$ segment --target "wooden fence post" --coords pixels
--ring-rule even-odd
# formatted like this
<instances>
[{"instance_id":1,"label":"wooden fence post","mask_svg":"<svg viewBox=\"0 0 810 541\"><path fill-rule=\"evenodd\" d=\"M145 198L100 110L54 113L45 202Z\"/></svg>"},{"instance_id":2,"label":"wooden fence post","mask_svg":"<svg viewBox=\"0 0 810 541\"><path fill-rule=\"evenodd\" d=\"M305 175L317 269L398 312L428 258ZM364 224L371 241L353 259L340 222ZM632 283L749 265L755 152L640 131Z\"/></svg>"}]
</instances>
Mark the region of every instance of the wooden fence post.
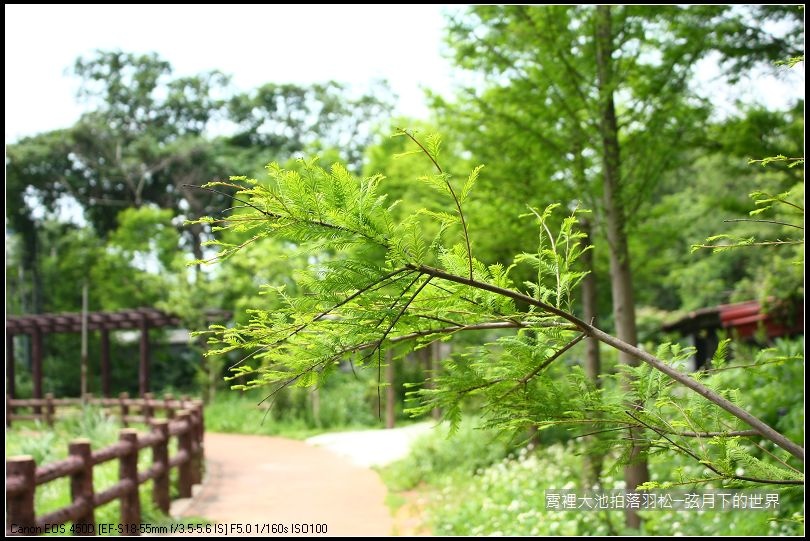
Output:
<instances>
[{"instance_id":1,"label":"wooden fence post","mask_svg":"<svg viewBox=\"0 0 810 541\"><path fill-rule=\"evenodd\" d=\"M128 481L131 485L131 489L121 497L120 510L121 510L120 521L123 526L125 535L138 535L141 516L138 482L138 464L137 431L133 429L121 429L120 434L120 442L129 444L130 450L120 458L119 477L120 481Z\"/></svg>"},{"instance_id":2,"label":"wooden fence post","mask_svg":"<svg viewBox=\"0 0 810 541\"><path fill-rule=\"evenodd\" d=\"M33 528L35 524L34 497L35 491L35 475L36 465L34 459L28 455L22 455L6 458L6 471L7 479L14 477L20 478L23 488L8 495L7 503L6 530L9 531L12 526L18 531L23 528Z\"/></svg>"},{"instance_id":3,"label":"wooden fence post","mask_svg":"<svg viewBox=\"0 0 810 541\"><path fill-rule=\"evenodd\" d=\"M128 402L129 396L127 392L123 392L119 394L119 399L121 414L121 423L123 427L128 427L127 418L129 413Z\"/></svg>"},{"instance_id":4,"label":"wooden fence post","mask_svg":"<svg viewBox=\"0 0 810 541\"><path fill-rule=\"evenodd\" d=\"M153 465L163 468L163 472L153 480L153 500L158 508L164 513L168 515L170 508L170 475L168 445L170 437L169 432L169 421L164 419L153 420L152 427L153 432L160 434L163 439L153 447Z\"/></svg>"},{"instance_id":5,"label":"wooden fence post","mask_svg":"<svg viewBox=\"0 0 810 541\"><path fill-rule=\"evenodd\" d=\"M195 404L192 409L190 418L191 424L191 442L192 446L191 465L191 470L192 484L200 484L202 481L202 446L199 438L200 414L200 408Z\"/></svg>"},{"instance_id":6,"label":"wooden fence post","mask_svg":"<svg viewBox=\"0 0 810 541\"><path fill-rule=\"evenodd\" d=\"M193 429L193 424L191 418L191 413L184 409L178 412L177 417L185 426L178 436L178 451L187 453L188 460L178 465L178 484L179 496L182 498L187 498L192 496L192 485L193 481L192 472L193 451L192 447Z\"/></svg>"},{"instance_id":7,"label":"wooden fence post","mask_svg":"<svg viewBox=\"0 0 810 541\"><path fill-rule=\"evenodd\" d=\"M6 426L11 428L12 424L13 408L11 395L6 394Z\"/></svg>"},{"instance_id":8,"label":"wooden fence post","mask_svg":"<svg viewBox=\"0 0 810 541\"><path fill-rule=\"evenodd\" d=\"M166 393L164 396L164 406L166 414L166 419L174 419L174 409L172 405L174 398L171 393Z\"/></svg>"},{"instance_id":9,"label":"wooden fence post","mask_svg":"<svg viewBox=\"0 0 810 541\"><path fill-rule=\"evenodd\" d=\"M196 412L197 426L196 424L197 432L195 438L197 445L198 472L197 475L198 483L202 483L205 470L205 461L204 438L205 429L204 426L204 402L201 400L194 400L197 407Z\"/></svg>"},{"instance_id":10,"label":"wooden fence post","mask_svg":"<svg viewBox=\"0 0 810 541\"><path fill-rule=\"evenodd\" d=\"M199 442L201 449L201 459L205 458L204 457L204 435L205 431L204 424L204 402L201 400L196 401L197 406L198 418L198 424L197 441Z\"/></svg>"},{"instance_id":11,"label":"wooden fence post","mask_svg":"<svg viewBox=\"0 0 810 541\"><path fill-rule=\"evenodd\" d=\"M52 427L54 423L55 407L53 403L54 395L51 393L46 393L45 398L45 409L44 416L46 424L50 427Z\"/></svg>"},{"instance_id":12,"label":"wooden fence post","mask_svg":"<svg viewBox=\"0 0 810 541\"><path fill-rule=\"evenodd\" d=\"M94 504L93 467L91 444L90 439L80 438L72 441L69 445L69 453L71 457L76 457L82 461L83 467L72 475L70 480L71 498L74 504L81 502L84 506L84 510L73 522L75 526L79 526L77 533L81 535L95 535Z\"/></svg>"},{"instance_id":13,"label":"wooden fence post","mask_svg":"<svg viewBox=\"0 0 810 541\"><path fill-rule=\"evenodd\" d=\"M146 424L149 424L149 421L154 414L154 408L152 404L154 397L153 393L145 393L143 399L142 414L145 419L144 420Z\"/></svg>"}]
</instances>

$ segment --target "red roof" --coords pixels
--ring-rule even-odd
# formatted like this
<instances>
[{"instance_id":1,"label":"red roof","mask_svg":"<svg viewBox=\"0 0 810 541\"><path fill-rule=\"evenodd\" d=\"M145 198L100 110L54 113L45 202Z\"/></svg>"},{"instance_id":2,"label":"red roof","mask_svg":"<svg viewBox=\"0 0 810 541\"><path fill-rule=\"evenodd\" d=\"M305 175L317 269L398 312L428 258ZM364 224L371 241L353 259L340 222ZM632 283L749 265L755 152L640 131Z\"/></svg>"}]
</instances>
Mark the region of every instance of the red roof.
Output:
<instances>
[{"instance_id":1,"label":"red roof","mask_svg":"<svg viewBox=\"0 0 810 541\"><path fill-rule=\"evenodd\" d=\"M804 330L803 308L797 304L793 311L783 306L776 306L766 313L758 301L747 301L738 303L721 305L696 310L675 322L662 326L665 331L680 331L684 333L690 333L700 329L713 328L730 329L741 338L752 338L760 329L764 330L768 338L797 334L802 334Z\"/></svg>"}]
</instances>

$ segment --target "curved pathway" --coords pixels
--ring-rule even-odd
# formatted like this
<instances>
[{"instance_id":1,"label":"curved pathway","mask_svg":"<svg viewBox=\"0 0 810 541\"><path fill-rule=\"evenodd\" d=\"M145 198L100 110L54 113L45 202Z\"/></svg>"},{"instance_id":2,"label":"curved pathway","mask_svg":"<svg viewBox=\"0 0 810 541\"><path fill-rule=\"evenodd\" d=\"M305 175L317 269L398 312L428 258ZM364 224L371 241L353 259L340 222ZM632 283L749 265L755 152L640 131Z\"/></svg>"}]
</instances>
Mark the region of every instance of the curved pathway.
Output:
<instances>
[{"instance_id":1,"label":"curved pathway","mask_svg":"<svg viewBox=\"0 0 810 541\"><path fill-rule=\"evenodd\" d=\"M203 517L214 522L228 524L285 524L327 524L329 535L352 536L386 536L392 533L392 518L384 501L387 491L376 472L330 450L312 445L329 445L330 442L304 442L277 437L205 433L205 450L207 469L206 479L201 489L180 514L186 517ZM355 448L364 450L368 448L361 444Z\"/></svg>"}]
</instances>

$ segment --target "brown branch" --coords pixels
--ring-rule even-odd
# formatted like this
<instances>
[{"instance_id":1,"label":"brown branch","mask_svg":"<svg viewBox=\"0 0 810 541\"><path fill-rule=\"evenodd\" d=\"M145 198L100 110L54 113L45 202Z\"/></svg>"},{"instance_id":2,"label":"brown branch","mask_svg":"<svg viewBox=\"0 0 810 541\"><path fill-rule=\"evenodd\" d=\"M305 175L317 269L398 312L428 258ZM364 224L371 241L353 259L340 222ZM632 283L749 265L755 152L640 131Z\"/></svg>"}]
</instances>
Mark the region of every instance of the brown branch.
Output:
<instances>
[{"instance_id":1,"label":"brown branch","mask_svg":"<svg viewBox=\"0 0 810 541\"><path fill-rule=\"evenodd\" d=\"M521 328L550 327L561 328L567 330L576 330L576 328L571 326L567 326L553 322L539 325L530 325L518 322L506 321L501 322L488 322L433 329L429 329L422 331L416 331L408 334L395 337L390 339L391 343L396 343L410 340L424 336L428 336L436 334L454 334L458 332L481 330L493 330L498 329Z\"/></svg>"},{"instance_id":2,"label":"brown branch","mask_svg":"<svg viewBox=\"0 0 810 541\"><path fill-rule=\"evenodd\" d=\"M615 337L591 325L569 313L519 292L503 288L484 282L469 279L424 265L415 266L409 264L408 267L427 275L488 291L535 306L560 317L572 323L586 335L628 354L642 361L702 396L752 427L760 434L804 462L804 449L759 419L696 380L678 371L653 355Z\"/></svg>"},{"instance_id":3,"label":"brown branch","mask_svg":"<svg viewBox=\"0 0 810 541\"><path fill-rule=\"evenodd\" d=\"M424 265L418 265L406 264L407 267L425 274L429 275L452 282L463 284L478 289L488 291L521 302L540 308L549 313L565 319L574 324L577 328L585 330L591 327L586 322L569 313L520 292L504 288L487 283L452 274L437 268Z\"/></svg>"},{"instance_id":4,"label":"brown branch","mask_svg":"<svg viewBox=\"0 0 810 541\"><path fill-rule=\"evenodd\" d=\"M364 360L374 354L375 350L378 350L400 318L403 316L407 309L419 294L427 285L431 281L433 277L429 276L427 280L421 284L409 299L404 304L397 314L392 320L388 327L384 332L379 340L377 340L372 352L364 358ZM413 282L403 293L408 291L413 284ZM419 274L417 279L423 275Z\"/></svg>"}]
</instances>

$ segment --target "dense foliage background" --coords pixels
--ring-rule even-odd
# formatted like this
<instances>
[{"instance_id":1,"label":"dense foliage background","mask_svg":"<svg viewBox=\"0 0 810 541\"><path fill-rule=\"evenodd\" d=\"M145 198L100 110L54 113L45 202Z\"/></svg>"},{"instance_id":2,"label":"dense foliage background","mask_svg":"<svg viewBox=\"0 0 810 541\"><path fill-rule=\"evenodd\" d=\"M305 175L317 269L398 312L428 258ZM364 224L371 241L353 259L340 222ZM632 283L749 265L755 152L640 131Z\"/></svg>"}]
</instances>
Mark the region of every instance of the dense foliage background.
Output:
<instances>
[{"instance_id":1,"label":"dense foliage background","mask_svg":"<svg viewBox=\"0 0 810 541\"><path fill-rule=\"evenodd\" d=\"M465 203L466 223L475 256L484 265L519 263L511 275L518 288L537 274L520 254L537 251L538 223L528 212L558 202L565 209L591 209L579 226L589 229L593 250L577 264L591 275L572 296L571 310L625 340L651 349L680 337L663 335L661 325L694 309L743 300L803 302L803 227L804 168L797 164L804 147L804 101L779 109L740 100L732 112L716 110L711 89L697 85L697 66L713 62L721 74L716 83L731 93L765 70L785 73L787 59L803 56L804 11L794 6L658 6L574 7L479 6L448 20L447 41L460 81L452 98L431 97L431 119L389 118L395 97L381 84L358 96L336 81L304 86L273 81L244 94L232 91L226 73L212 72L179 78L161 57L106 50L77 60L74 69L87 110L74 126L8 143L6 162L6 314L80 311L82 285L88 284L91 311L154 306L178 313L192 330L203 330L205 309L232 311L234 323L248 323L257 311L274 312L289 298L306 300L314 287L301 274L342 260L332 245L302 254L294 241L264 235L214 266L199 263L215 257L210 240L237 246L251 239L248 231L217 231L219 222L186 223L202 216L238 217L245 209L228 186L204 189L203 184L237 175L274 186L263 167L271 161L294 169L296 157L319 156L310 166L346 163L347 174L384 175L376 189L387 197L393 219L419 225L426 237L449 235L418 209L453 213L452 204L415 178L433 173L430 160L395 158L414 149L408 137L388 137L399 127L443 134L442 170L460 183L481 163L474 194ZM621 517L591 523L580 516L551 521L537 515L543 482L577 483L581 450L565 428L537 429L513 422L513 439L458 461L476 476L458 486L432 475L457 468L440 462L443 446L410 459L408 488L426 482L440 486L436 533L590 534L618 533ZM803 351L799 341L733 343L735 366L765 362L765 368L729 370L712 376L711 382L795 441L803 441ZM346 362L315 396L305 388L289 388L275 398L272 418L300 429L379 424L382 401L376 370L355 375ZM155 332L153 389L204 393L209 399L225 387L226 368L249 353L238 349L202 360L203 341L176 348ZM726 517L677 526L666 518L645 516L650 533L796 533L800 497L788 495L780 523ZM49 335L45 341L44 390L60 396L78 395L78 335ZM397 355L394 383L395 415L404 418L406 382L421 382L439 368L439 349ZM627 359L603 348L600 358L580 344L565 356L565 367L585 366L583 374L603 374L608 390ZM114 391L136 392L137 345L123 334L115 334L113 377ZM219 429L264 432L260 412L248 428L245 401L221 395L213 407L241 413L211 416ZM651 480L701 476L682 455L650 453ZM753 238L799 242L719 251L691 248L717 233L728 236L708 244ZM20 336L16 351L18 395L30 394L28 343ZM794 206L774 205L751 222L752 191L781 194ZM496 331L459 338L459 345L479 346L503 336ZM607 456L602 483L619 478L619 457ZM493 505L500 518L480 524L474 516ZM518 450L527 439L549 448L537 455ZM457 414L477 411L483 402L472 397ZM454 494L461 490L478 495L460 506ZM760 165L748 161L779 155L789 159ZM564 213L547 218L550 229L559 230ZM89 359L98 359L98 339L91 335ZM90 391L100 392L96 371L91 367ZM482 439L465 435L473 449ZM252 405L268 393L249 395Z\"/></svg>"}]
</instances>

